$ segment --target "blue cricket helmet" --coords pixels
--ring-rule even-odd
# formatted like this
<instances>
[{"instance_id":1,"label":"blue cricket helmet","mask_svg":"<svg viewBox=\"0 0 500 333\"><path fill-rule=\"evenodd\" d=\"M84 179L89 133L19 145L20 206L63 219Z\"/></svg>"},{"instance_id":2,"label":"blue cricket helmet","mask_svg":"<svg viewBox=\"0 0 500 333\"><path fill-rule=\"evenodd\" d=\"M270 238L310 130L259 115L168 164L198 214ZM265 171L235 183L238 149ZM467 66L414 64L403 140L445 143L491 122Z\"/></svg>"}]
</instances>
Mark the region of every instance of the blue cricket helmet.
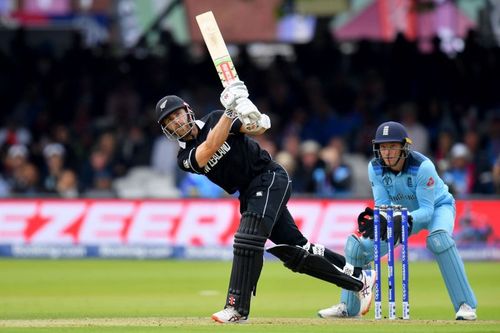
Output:
<instances>
[{"instance_id":1,"label":"blue cricket helmet","mask_svg":"<svg viewBox=\"0 0 500 333\"><path fill-rule=\"evenodd\" d=\"M377 127L375 138L372 142L373 144L377 144L391 142L400 142L404 145L408 144L412 144L412 140L408 136L406 129L402 124L392 121L382 123L378 128Z\"/></svg>"},{"instance_id":2,"label":"blue cricket helmet","mask_svg":"<svg viewBox=\"0 0 500 333\"><path fill-rule=\"evenodd\" d=\"M406 158L409 154L409 145L412 144L412 140L408 136L406 129L402 124L392 121L382 123L377 129L376 132L375 137L372 141L373 147L373 151L376 159L380 162L382 166L387 166L381 157L380 152L380 144L385 143L393 142L397 142L402 143L401 154L396 163L397 164L401 158Z\"/></svg>"}]
</instances>

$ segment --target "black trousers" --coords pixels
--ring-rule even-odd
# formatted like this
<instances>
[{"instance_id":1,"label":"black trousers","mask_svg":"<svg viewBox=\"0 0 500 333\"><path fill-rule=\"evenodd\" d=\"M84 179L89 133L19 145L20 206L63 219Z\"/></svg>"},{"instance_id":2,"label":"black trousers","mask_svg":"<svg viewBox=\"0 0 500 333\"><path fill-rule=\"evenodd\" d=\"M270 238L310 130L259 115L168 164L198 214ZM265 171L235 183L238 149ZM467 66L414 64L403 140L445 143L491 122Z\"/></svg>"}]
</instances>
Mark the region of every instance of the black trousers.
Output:
<instances>
[{"instance_id":1,"label":"black trousers","mask_svg":"<svg viewBox=\"0 0 500 333\"><path fill-rule=\"evenodd\" d=\"M305 245L307 240L300 231L294 221L286 205L287 205L291 192L291 182L286 171L278 164L272 164L272 166L264 173L256 177L250 184L244 193L240 193L240 213L249 212L253 212L263 216L263 223L268 232L270 240L276 244Z\"/></svg>"},{"instance_id":2,"label":"black trousers","mask_svg":"<svg viewBox=\"0 0 500 333\"><path fill-rule=\"evenodd\" d=\"M225 307L232 306L243 316L248 316L250 309L251 293L255 294L263 263L262 251L266 237L276 244L283 244L303 246L308 242L296 225L286 205L290 197L291 189L291 182L285 170L279 164L272 164L265 172L254 178L246 190L240 194L240 212L243 216L235 238L233 264ZM325 248L325 258L340 267L346 262L343 257ZM258 214L260 223L257 228L252 214L243 214L249 212ZM248 233L239 231L245 229Z\"/></svg>"}]
</instances>

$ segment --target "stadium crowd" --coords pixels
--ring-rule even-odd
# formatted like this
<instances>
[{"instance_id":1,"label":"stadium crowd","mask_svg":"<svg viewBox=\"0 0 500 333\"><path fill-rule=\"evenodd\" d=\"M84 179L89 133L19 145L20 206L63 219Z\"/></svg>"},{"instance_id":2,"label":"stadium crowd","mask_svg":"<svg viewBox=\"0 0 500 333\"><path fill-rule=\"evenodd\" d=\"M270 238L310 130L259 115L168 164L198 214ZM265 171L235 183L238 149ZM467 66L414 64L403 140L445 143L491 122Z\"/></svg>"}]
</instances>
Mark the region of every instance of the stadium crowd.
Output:
<instances>
[{"instance_id":1,"label":"stadium crowd","mask_svg":"<svg viewBox=\"0 0 500 333\"><path fill-rule=\"evenodd\" d=\"M481 44L472 30L465 41L464 51L451 56L440 51L438 38L433 41L434 49L431 53L421 53L416 44L400 36L392 43L361 41L348 53L326 32L319 32L311 43L293 46L294 58L276 56L270 64L263 66L250 57L243 45L236 59L238 73L249 88L252 99L261 111L271 117L273 126L268 135L257 139L292 175L295 194L324 197L364 197L368 196L367 162L372 156L371 141L377 125L388 119L402 121L414 142L413 149L432 157L444 179L457 197L500 195L500 48ZM68 198L85 197L222 197L225 193L195 175L180 174L175 167L177 143L167 141L154 120L154 103L165 94L176 94L191 102L198 118L211 110L220 108L219 97L221 88L210 59L206 53L201 57L194 47L178 45L168 33L164 33L159 43L166 52L162 54L137 52L118 55L109 44L90 49L83 47L79 35L75 33L72 47L59 54L50 43L34 48L27 45L25 31L19 29L8 50L0 50L0 84L2 111L0 123L0 197L18 197L51 196Z\"/></svg>"}]
</instances>

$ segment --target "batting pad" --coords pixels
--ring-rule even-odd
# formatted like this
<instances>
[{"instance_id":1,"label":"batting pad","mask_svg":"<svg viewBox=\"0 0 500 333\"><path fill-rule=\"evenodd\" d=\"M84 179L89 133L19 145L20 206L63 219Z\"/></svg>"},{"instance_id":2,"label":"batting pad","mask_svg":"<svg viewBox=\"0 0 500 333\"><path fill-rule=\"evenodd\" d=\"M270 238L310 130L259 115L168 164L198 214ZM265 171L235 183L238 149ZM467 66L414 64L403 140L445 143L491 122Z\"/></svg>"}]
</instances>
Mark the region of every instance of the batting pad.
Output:
<instances>
[{"instance_id":1,"label":"batting pad","mask_svg":"<svg viewBox=\"0 0 500 333\"><path fill-rule=\"evenodd\" d=\"M267 251L283 261L285 266L295 272L303 273L334 284L342 288L343 288L355 291L360 291L363 287L363 283L359 280L345 274L337 268L322 256L310 253L301 247L284 244L280 244L273 247L268 248Z\"/></svg>"},{"instance_id":2,"label":"batting pad","mask_svg":"<svg viewBox=\"0 0 500 333\"><path fill-rule=\"evenodd\" d=\"M233 250L234 256L227 298L226 301L226 306L232 306L243 316L248 316L250 309L250 301L253 292L255 295L257 283L263 266L263 257L264 245L267 239L265 232L262 225L262 217L257 214L249 212L245 212L242 216L239 227L234 239Z\"/></svg>"}]
</instances>

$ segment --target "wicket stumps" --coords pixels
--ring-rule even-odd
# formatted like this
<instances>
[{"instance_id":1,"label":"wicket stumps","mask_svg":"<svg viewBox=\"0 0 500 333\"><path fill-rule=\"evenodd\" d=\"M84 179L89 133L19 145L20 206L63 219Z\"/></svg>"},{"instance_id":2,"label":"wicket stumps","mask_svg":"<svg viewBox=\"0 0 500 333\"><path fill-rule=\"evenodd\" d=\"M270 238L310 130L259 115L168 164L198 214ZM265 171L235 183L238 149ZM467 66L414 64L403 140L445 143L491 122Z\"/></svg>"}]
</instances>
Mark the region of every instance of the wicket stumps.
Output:
<instances>
[{"instance_id":1,"label":"wicket stumps","mask_svg":"<svg viewBox=\"0 0 500 333\"><path fill-rule=\"evenodd\" d=\"M399 205L383 205L374 207L374 263L376 274L375 297L375 320L382 319L382 299L381 266L381 242L380 213L385 211L387 223L387 251L388 277L389 319L396 319L395 281L394 234L394 213L401 214L401 248L402 278L402 293L403 319L410 319L409 304L409 283L408 238L408 212L406 208L403 208Z\"/></svg>"}]
</instances>

